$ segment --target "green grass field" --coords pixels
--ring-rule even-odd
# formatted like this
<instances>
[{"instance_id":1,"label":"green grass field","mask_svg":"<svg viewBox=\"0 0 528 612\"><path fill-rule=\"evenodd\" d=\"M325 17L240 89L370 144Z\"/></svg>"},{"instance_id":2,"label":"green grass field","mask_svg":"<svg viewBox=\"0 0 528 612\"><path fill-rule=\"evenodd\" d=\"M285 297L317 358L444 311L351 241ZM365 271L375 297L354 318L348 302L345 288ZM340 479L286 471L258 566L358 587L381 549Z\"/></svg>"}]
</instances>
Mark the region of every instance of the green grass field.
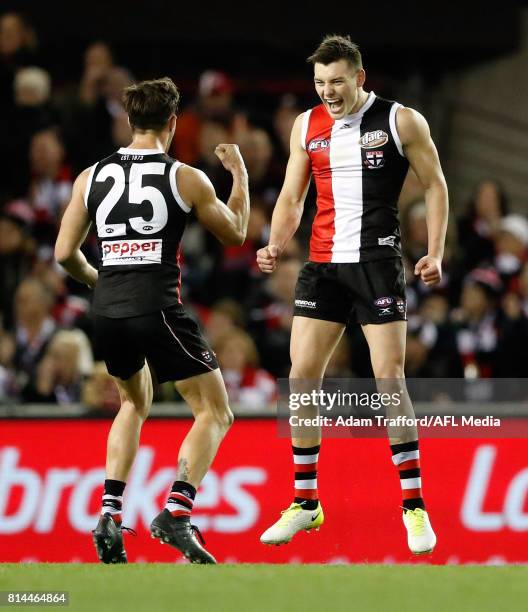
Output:
<instances>
[{"instance_id":1,"label":"green grass field","mask_svg":"<svg viewBox=\"0 0 528 612\"><path fill-rule=\"evenodd\" d=\"M405 610L455 612L519 611L528 609L528 568L519 566L489 567L465 566L400 566L360 565L342 566L300 565L232 565L202 566L159 564L132 564L125 566L108 566L88 564L0 564L0 590L69 590L70 603L66 610L98 612L109 610L132 612L166 610L219 612L224 611L245 612L306 611L321 612L348 611L369 612ZM60 609L56 605L46 609ZM16 608L12 605L5 610Z\"/></svg>"}]
</instances>

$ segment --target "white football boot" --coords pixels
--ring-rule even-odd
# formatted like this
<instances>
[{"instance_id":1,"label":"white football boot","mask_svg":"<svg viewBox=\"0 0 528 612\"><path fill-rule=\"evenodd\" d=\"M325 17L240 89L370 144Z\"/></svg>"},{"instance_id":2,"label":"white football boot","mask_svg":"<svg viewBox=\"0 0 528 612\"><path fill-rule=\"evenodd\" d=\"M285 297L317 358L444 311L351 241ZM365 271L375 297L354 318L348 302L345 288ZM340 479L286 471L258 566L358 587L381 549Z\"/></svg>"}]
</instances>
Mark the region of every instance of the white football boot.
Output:
<instances>
[{"instance_id":1,"label":"white football boot","mask_svg":"<svg viewBox=\"0 0 528 612\"><path fill-rule=\"evenodd\" d=\"M429 520L428 513L419 507L414 510L409 510L403 513L403 522L407 530L408 542L409 549L416 555L431 553L436 545L437 539Z\"/></svg>"},{"instance_id":2,"label":"white football boot","mask_svg":"<svg viewBox=\"0 0 528 612\"><path fill-rule=\"evenodd\" d=\"M289 508L281 512L281 518L263 533L260 538L261 543L272 545L277 545L289 543L294 535L301 530L309 531L313 529L317 531L324 521L324 515L320 502L315 510L309 510L303 509L302 505L297 503L292 503Z\"/></svg>"}]
</instances>

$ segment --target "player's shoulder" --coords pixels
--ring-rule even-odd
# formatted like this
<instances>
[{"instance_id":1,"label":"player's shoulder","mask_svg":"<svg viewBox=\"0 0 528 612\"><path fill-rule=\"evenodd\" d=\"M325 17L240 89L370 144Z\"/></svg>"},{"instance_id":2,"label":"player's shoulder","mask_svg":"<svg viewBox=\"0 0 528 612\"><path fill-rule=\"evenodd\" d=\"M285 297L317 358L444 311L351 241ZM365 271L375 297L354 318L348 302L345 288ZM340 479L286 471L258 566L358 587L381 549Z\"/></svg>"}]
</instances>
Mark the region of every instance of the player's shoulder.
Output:
<instances>
[{"instance_id":1,"label":"player's shoulder","mask_svg":"<svg viewBox=\"0 0 528 612\"><path fill-rule=\"evenodd\" d=\"M214 186L206 173L199 169L186 164L180 163L178 168L176 181L177 189L182 198L190 209L192 206L190 203L196 203L204 199L210 200L215 194Z\"/></svg>"},{"instance_id":2,"label":"player's shoulder","mask_svg":"<svg viewBox=\"0 0 528 612\"><path fill-rule=\"evenodd\" d=\"M397 110L396 117L396 121L398 132L403 143L419 138L429 136L429 126L424 116L417 110L410 107L400 106Z\"/></svg>"}]
</instances>

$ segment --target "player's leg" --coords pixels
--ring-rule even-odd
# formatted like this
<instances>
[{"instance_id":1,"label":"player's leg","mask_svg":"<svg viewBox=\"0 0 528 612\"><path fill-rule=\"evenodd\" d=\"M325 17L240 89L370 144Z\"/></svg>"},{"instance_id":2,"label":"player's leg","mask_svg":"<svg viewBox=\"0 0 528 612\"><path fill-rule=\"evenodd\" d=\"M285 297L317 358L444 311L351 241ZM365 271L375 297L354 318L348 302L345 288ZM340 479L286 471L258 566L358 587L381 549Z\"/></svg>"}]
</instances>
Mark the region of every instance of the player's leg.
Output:
<instances>
[{"instance_id":1,"label":"player's leg","mask_svg":"<svg viewBox=\"0 0 528 612\"><path fill-rule=\"evenodd\" d=\"M260 539L263 543L277 545L289 542L298 531L318 528L322 523L324 518L317 491L317 473L321 436L320 428L315 426L292 428L292 445L295 477L294 484L294 501L278 521L263 533ZM344 323L299 316L293 318L290 349L292 365L290 376L290 392L309 391L317 386L323 377L327 364L345 329ZM298 413L300 417L315 417L318 412L316 407L306 406Z\"/></svg>"},{"instance_id":2,"label":"player's leg","mask_svg":"<svg viewBox=\"0 0 528 612\"><path fill-rule=\"evenodd\" d=\"M151 374L147 363L141 369L127 380L115 379L120 394L121 404L119 411L114 420L109 433L107 444L106 477L113 480L126 482L138 449L141 428L149 413L152 402L153 392Z\"/></svg>"},{"instance_id":3,"label":"player's leg","mask_svg":"<svg viewBox=\"0 0 528 612\"><path fill-rule=\"evenodd\" d=\"M191 409L195 420L179 449L177 475L172 487L164 510L152 521L151 530L153 536L176 547L193 563L216 563L215 559L203 547L196 539L195 532L199 534L196 528L190 525L190 520L197 489L210 466L222 441L233 421L233 416L228 404L227 392L219 369L176 382L176 388Z\"/></svg>"},{"instance_id":4,"label":"player's leg","mask_svg":"<svg viewBox=\"0 0 528 612\"><path fill-rule=\"evenodd\" d=\"M398 470L402 491L404 512L403 519L408 532L408 543L411 550L418 554L431 552L436 543L436 537L431 527L422 494L419 446L417 429L413 422L415 415L405 384L404 366L407 322L402 320L381 324L371 324L363 325L363 331L369 346L373 371L377 381L378 391L391 394L398 393L399 401L387 405L387 415L390 419L402 416L411 419L412 424L387 427L392 454L392 461Z\"/></svg>"},{"instance_id":5,"label":"player's leg","mask_svg":"<svg viewBox=\"0 0 528 612\"><path fill-rule=\"evenodd\" d=\"M227 394L220 370L216 370L180 381L176 383L177 390L192 410L194 423L183 441L179 451L177 476L178 480L188 483L197 489L210 466L222 441L233 421L233 415L229 407Z\"/></svg>"},{"instance_id":6,"label":"player's leg","mask_svg":"<svg viewBox=\"0 0 528 612\"><path fill-rule=\"evenodd\" d=\"M127 563L122 534L121 516L124 490L128 476L138 449L141 428L148 415L152 402L152 382L149 367L146 363L141 369L126 380L115 378L120 393L121 405L110 429L107 444L106 476L102 501L101 517L97 526L93 533L93 538L99 558L105 563Z\"/></svg>"},{"instance_id":7,"label":"player's leg","mask_svg":"<svg viewBox=\"0 0 528 612\"><path fill-rule=\"evenodd\" d=\"M120 393L121 403L120 409L112 424L107 443L106 476L102 501L101 516L97 526L93 533L93 538L100 560L106 563L127 563L123 543L121 517L123 497L126 481L138 447L141 427L148 414L152 400L152 383L149 369L145 362L144 354L138 348L135 334L130 322L134 320L134 325L141 325L144 317L136 317L132 319L113 319L95 315L94 320L94 330L95 342L99 353L103 356L109 372L114 377Z\"/></svg>"}]
</instances>

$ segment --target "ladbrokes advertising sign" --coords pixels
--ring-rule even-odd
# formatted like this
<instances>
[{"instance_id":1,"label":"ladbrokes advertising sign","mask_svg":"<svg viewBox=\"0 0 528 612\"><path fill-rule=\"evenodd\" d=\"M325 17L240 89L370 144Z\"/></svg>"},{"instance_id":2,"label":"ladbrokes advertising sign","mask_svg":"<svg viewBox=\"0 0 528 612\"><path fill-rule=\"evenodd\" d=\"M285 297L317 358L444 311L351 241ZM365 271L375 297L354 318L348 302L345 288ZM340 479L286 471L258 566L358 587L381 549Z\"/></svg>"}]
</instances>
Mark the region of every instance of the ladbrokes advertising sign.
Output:
<instances>
[{"instance_id":1,"label":"ladbrokes advertising sign","mask_svg":"<svg viewBox=\"0 0 528 612\"><path fill-rule=\"evenodd\" d=\"M320 457L319 490L327 520L318 533L299 533L288 546L268 548L259 543L259 536L291 501L293 474L289 441L277 437L274 420L237 420L198 493L192 520L201 528L211 552L222 562L407 562L415 560L407 550L401 518L399 482L391 461L386 439L346 439L324 440ZM104 457L109 421L46 420L42 421L3 421L0 426L0 561L97 561L90 535L97 522L104 477ZM433 555L418 562L449 563L477 563L528 562L528 458L525 439L457 439L424 439L421 446L424 495L439 542ZM130 561L176 561L181 558L177 551L150 539L147 526L162 507L175 474L176 452L191 422L186 420L152 420L144 425L141 446L125 491L124 524L137 530L138 537L125 536Z\"/></svg>"}]
</instances>

